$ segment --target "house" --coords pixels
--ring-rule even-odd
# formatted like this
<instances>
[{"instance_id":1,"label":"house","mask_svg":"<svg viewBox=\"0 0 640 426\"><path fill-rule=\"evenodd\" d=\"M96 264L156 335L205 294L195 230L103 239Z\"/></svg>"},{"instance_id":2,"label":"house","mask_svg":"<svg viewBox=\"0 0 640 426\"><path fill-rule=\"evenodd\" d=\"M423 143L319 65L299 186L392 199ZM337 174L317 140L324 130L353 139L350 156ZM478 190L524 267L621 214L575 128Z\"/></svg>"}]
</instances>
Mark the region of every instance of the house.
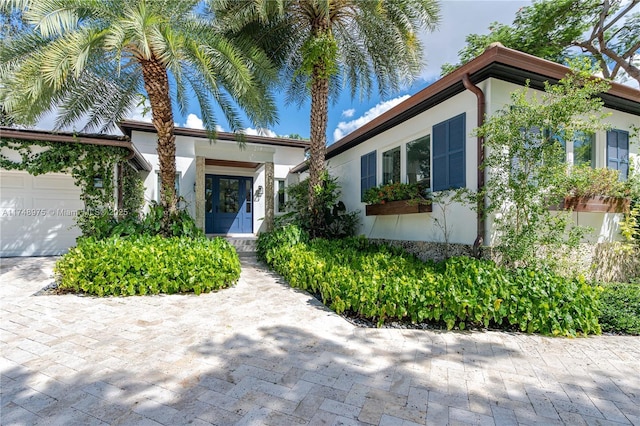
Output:
<instances>
[{"instance_id":1,"label":"house","mask_svg":"<svg viewBox=\"0 0 640 426\"><path fill-rule=\"evenodd\" d=\"M62 254L75 244L75 240L81 233L76 224L76 217L85 207L81 197L81 190L70 173L48 173L33 175L25 171L4 169L0 168L0 257L19 256L45 256ZM151 171L151 166L131 142L128 138L118 136L63 133L3 127L0 130L0 159L15 162L21 162L21 153L8 147L9 143L25 141L32 145L29 149L35 153L47 151L40 143L48 143L56 145L75 144L103 147L114 147L126 150L128 159L122 167L131 167L142 174ZM113 199L123 201L118 193L122 189L115 184ZM95 175L95 186L99 187L105 177ZM112 169L114 177L118 175L119 164Z\"/></svg>"},{"instance_id":2,"label":"house","mask_svg":"<svg viewBox=\"0 0 640 426\"><path fill-rule=\"evenodd\" d=\"M328 147L326 151L326 162L329 173L337 178L342 187L342 200L349 210L359 210L361 218L360 233L370 238L383 240L398 244L425 257L439 258L442 251L438 243L453 243L455 253L470 254L475 242L491 246L496 238L491 219L485 221L469 204L434 205L431 212L406 214L368 215L362 197L365 190L371 187L392 182L414 183L419 180L434 191L466 187L474 192L483 186L489 172L480 169L485 151L482 139L473 136L473 130L481 125L485 119L510 103L510 94L529 83L532 89L542 91L545 82L555 83L568 73L567 67L495 44L482 54ZM602 95L610 131L599 131L594 137L580 142L581 152L570 140L566 145L566 160L577 164L583 160L585 149L592 166L618 168L626 179L630 161L639 165L638 144L629 143L635 127L640 127L640 90L612 82L610 90ZM614 213L573 212L574 219L581 224L596 229L590 242L599 243L613 241L620 237L617 225L623 215ZM301 164L291 171L298 174L306 171L307 164ZM446 240L441 226L446 218L448 235Z\"/></svg>"},{"instance_id":3,"label":"house","mask_svg":"<svg viewBox=\"0 0 640 426\"><path fill-rule=\"evenodd\" d=\"M176 188L182 204L195 219L199 227L209 234L230 234L253 235L272 226L274 218L284 207L281 193L287 183L290 169L304 160L308 142L292 139L245 135L241 140L237 134L219 132L212 142L204 130L176 128ZM0 257L17 256L42 256L63 254L73 245L80 232L75 222L77 214L85 208L80 190L69 173L47 173L34 176L25 171L0 169ZM124 136L96 135L45 132L4 127L0 129L0 155L15 162L20 162L20 153L5 146L6 142L15 140L32 141L34 151L43 151L47 148L37 146L37 142L123 147L130 152L128 163L137 170L144 181L146 205L158 200L160 184L155 130L150 123L124 121L119 124ZM116 184L114 199L122 201ZM116 165L113 172L115 177L118 172Z\"/></svg>"},{"instance_id":4,"label":"house","mask_svg":"<svg viewBox=\"0 0 640 426\"><path fill-rule=\"evenodd\" d=\"M205 130L176 128L176 192L184 201L197 226L209 234L219 235L236 234L254 235L271 227L275 216L284 207L278 193L286 186L290 170L305 159L305 152L309 146L308 142L295 139L246 135L239 141L235 133L217 132L215 141L210 141ZM156 131L151 123L124 121L119 124L124 134L128 136L147 161L153 166L145 181L145 201L159 201L159 164L156 149Z\"/></svg>"}]
</instances>

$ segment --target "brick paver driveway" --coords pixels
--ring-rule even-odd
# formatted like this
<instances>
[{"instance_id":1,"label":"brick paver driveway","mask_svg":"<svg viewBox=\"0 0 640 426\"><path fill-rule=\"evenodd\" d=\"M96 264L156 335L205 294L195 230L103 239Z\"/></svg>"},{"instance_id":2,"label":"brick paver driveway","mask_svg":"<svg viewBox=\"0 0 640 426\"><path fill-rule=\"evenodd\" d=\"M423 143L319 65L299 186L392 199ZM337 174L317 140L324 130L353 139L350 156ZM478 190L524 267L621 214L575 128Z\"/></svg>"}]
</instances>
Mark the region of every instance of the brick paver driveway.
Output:
<instances>
[{"instance_id":1,"label":"brick paver driveway","mask_svg":"<svg viewBox=\"0 0 640 426\"><path fill-rule=\"evenodd\" d=\"M570 339L492 332L468 333L356 328L325 308L309 295L289 288L251 258L243 259L243 276L235 288L201 296L185 295L97 299L72 295L33 295L51 281L52 259L2 259L1 286L2 394L1 421L2 425L57 424L62 425L127 424L380 424L640 424L640 338L608 336Z\"/></svg>"}]
</instances>

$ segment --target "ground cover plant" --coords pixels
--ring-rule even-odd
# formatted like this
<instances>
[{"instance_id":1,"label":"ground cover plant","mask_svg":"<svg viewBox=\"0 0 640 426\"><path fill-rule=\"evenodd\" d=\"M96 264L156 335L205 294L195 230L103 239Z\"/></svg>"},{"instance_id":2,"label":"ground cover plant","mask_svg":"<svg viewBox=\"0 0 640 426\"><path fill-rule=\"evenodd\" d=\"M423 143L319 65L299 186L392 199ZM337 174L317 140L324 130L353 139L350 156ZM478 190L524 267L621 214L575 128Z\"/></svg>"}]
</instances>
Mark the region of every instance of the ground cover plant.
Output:
<instances>
[{"instance_id":1,"label":"ground cover plant","mask_svg":"<svg viewBox=\"0 0 640 426\"><path fill-rule=\"evenodd\" d=\"M226 240L219 238L209 240L205 238L171 237L137 235L125 238L114 236L104 239L84 238L57 262L55 269L56 279L60 290L86 293L99 296L123 296L167 293L167 294L192 292L198 294L228 287L238 280L240 273L240 262L236 251Z\"/></svg>"},{"instance_id":2,"label":"ground cover plant","mask_svg":"<svg viewBox=\"0 0 640 426\"><path fill-rule=\"evenodd\" d=\"M599 334L598 313L598 296L600 288L591 286L581 278L564 278L544 269L519 268L511 270L498 266L493 261L454 257L440 263L424 262L398 249L371 243L363 238L349 238L341 240L309 239L305 233L294 227L288 226L260 236L258 244L258 255L293 286L319 295L325 304L338 313L373 320L380 326L387 322L398 320L416 323L443 323L447 328L494 327L555 335Z\"/></svg>"},{"instance_id":3,"label":"ground cover plant","mask_svg":"<svg viewBox=\"0 0 640 426\"><path fill-rule=\"evenodd\" d=\"M612 283L604 284L604 290L601 296L601 309L600 322L602 330L606 332L620 333L640 335L640 281L633 283Z\"/></svg>"}]
</instances>

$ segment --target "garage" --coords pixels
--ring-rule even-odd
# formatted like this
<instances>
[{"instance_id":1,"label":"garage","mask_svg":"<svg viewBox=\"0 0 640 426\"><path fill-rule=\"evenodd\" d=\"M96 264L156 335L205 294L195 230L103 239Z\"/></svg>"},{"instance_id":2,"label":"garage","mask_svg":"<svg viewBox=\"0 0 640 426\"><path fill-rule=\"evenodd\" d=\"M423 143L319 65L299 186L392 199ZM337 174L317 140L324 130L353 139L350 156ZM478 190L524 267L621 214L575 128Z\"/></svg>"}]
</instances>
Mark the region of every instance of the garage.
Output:
<instances>
[{"instance_id":1,"label":"garage","mask_svg":"<svg viewBox=\"0 0 640 426\"><path fill-rule=\"evenodd\" d=\"M80 196L80 189L75 185L72 177L67 174L50 173L37 176L30 175L26 172L1 170L0 175L1 184L0 199L0 257L21 256L45 256L62 254L75 244L76 239L81 233L75 223L75 217L78 211L84 208Z\"/></svg>"},{"instance_id":2,"label":"garage","mask_svg":"<svg viewBox=\"0 0 640 426\"><path fill-rule=\"evenodd\" d=\"M124 196L120 186L123 167L132 167L135 172L148 173L152 167L133 145L128 137L122 136L53 132L6 127L0 127L0 225L0 257L29 256L48 256L64 254L82 233L76 223L77 215L86 208L81 198L81 188L75 184L74 178L68 171L67 161L77 165L84 159L90 159L85 167L90 171L89 180L97 188L102 188L102 176L111 172L118 176L113 194L119 208ZM126 157L127 166L113 163L113 155L122 156L122 147L129 153ZM58 145L66 147L51 154L44 155ZM43 169L47 161L56 166ZM49 158L41 161L41 156Z\"/></svg>"}]
</instances>

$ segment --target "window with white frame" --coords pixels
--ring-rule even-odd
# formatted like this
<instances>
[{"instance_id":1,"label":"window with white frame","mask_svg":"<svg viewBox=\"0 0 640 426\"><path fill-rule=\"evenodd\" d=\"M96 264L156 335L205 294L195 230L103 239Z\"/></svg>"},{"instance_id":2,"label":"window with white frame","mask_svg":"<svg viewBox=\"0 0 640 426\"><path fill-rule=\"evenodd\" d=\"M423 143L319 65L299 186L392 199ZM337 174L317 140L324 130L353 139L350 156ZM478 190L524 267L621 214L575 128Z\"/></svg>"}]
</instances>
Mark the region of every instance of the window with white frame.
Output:
<instances>
[{"instance_id":1,"label":"window with white frame","mask_svg":"<svg viewBox=\"0 0 640 426\"><path fill-rule=\"evenodd\" d=\"M161 202L160 196L161 192L162 184L161 176L159 172L157 172L157 192L156 197L158 202ZM180 173L176 171L175 178L175 185L176 197L180 197Z\"/></svg>"},{"instance_id":2,"label":"window with white frame","mask_svg":"<svg viewBox=\"0 0 640 426\"><path fill-rule=\"evenodd\" d=\"M406 144L406 165L407 183L422 183L425 187L430 188L431 184L431 142L430 135L425 136Z\"/></svg>"},{"instance_id":3,"label":"window with white frame","mask_svg":"<svg viewBox=\"0 0 640 426\"><path fill-rule=\"evenodd\" d=\"M400 147L397 147L382 153L383 168L383 175L382 184L385 185L391 183L399 183L401 180L401 156Z\"/></svg>"},{"instance_id":4,"label":"window with white frame","mask_svg":"<svg viewBox=\"0 0 640 426\"><path fill-rule=\"evenodd\" d=\"M565 161L569 161L571 164L576 165L590 164L591 167L595 167L595 135L592 133L588 133L581 131L575 131L570 139L564 133L551 135L551 139L558 141L562 147L565 154Z\"/></svg>"}]
</instances>

